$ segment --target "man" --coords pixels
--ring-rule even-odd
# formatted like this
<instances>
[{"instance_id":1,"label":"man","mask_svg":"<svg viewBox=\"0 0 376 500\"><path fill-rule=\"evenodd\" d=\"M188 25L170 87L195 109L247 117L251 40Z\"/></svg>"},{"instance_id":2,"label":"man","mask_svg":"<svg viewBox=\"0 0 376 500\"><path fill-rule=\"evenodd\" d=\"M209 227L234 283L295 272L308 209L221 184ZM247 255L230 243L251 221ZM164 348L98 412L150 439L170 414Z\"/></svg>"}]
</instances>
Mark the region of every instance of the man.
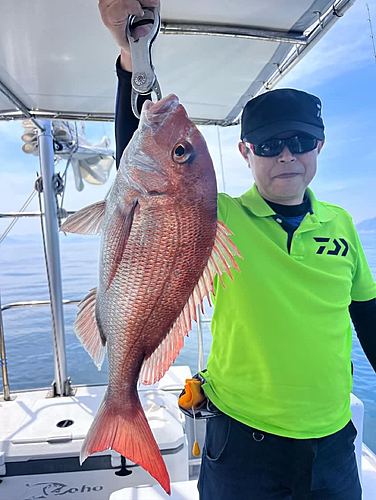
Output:
<instances>
[{"instance_id":1,"label":"man","mask_svg":"<svg viewBox=\"0 0 376 500\"><path fill-rule=\"evenodd\" d=\"M361 494L353 443L356 436L350 413L351 371L351 331L349 310L366 355L376 371L376 287L350 216L340 207L317 201L308 186L316 173L317 159L324 144L324 126L321 115L321 101L313 95L292 89L282 89L266 93L248 102L242 114L240 151L252 172L255 182L252 188L237 199L221 193L218 198L218 216L234 233L233 240L244 257L234 281L227 280L225 292L218 284L212 326L213 341L207 369L203 374L205 394L221 412L208 421L199 482L200 500L306 500L361 500ZM118 162L138 123L130 108L130 82L132 65L124 30L128 14L141 15L142 6L156 6L152 0L99 0L102 19L122 48L117 67L119 82L115 123Z\"/></svg>"}]
</instances>

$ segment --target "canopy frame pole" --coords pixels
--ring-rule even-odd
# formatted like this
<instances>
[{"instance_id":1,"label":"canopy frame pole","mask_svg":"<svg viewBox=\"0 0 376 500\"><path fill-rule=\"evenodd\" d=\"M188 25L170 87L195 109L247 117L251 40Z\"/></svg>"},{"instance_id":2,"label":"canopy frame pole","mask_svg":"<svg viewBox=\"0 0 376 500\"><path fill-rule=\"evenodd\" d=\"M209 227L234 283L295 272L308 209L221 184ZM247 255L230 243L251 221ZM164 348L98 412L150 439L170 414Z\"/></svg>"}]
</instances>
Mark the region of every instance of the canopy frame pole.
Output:
<instances>
[{"instance_id":1,"label":"canopy frame pole","mask_svg":"<svg viewBox=\"0 0 376 500\"><path fill-rule=\"evenodd\" d=\"M217 125L217 130L218 146L219 150L220 162L222 178L223 192L226 192L226 186L224 169L223 160L222 149L221 144L221 140L219 128Z\"/></svg>"},{"instance_id":2,"label":"canopy frame pole","mask_svg":"<svg viewBox=\"0 0 376 500\"><path fill-rule=\"evenodd\" d=\"M31 114L27 107L0 81L0 92L4 95L15 105L18 110L22 112L25 116L25 118L27 118L34 123L34 124L39 130L43 130L42 126Z\"/></svg>"},{"instance_id":3,"label":"canopy frame pole","mask_svg":"<svg viewBox=\"0 0 376 500\"><path fill-rule=\"evenodd\" d=\"M180 35L186 35L215 36L237 38L243 38L248 39L274 42L307 45L307 38L303 33L297 32L287 32L276 30L263 29L246 26L229 26L201 23L203 24L180 23L162 22L160 30L163 34Z\"/></svg>"},{"instance_id":4,"label":"canopy frame pole","mask_svg":"<svg viewBox=\"0 0 376 500\"><path fill-rule=\"evenodd\" d=\"M210 119L191 117L193 122L200 125L210 125L229 126L238 125L241 112L246 102L251 98L255 97L266 90L270 90L307 52L312 49L331 26L354 4L355 0L333 0L324 13L317 11L319 19L303 32L276 30L246 26L232 25L222 25L198 23L177 23L169 22L161 23L161 32L165 34L186 35L220 36L224 37L243 38L291 44L293 48L286 56L282 62L278 63L276 71L271 73L257 90L248 88L227 116L220 119ZM75 120L114 121L114 114L107 112L102 113L61 111L60 110L28 109L5 85L0 82L0 90L10 101L14 103L18 111L12 110L0 112L0 120L11 120L25 117L31 120L44 119ZM38 122L34 123L39 126Z\"/></svg>"},{"instance_id":5,"label":"canopy frame pole","mask_svg":"<svg viewBox=\"0 0 376 500\"><path fill-rule=\"evenodd\" d=\"M198 351L198 371L202 371L204 368L204 357L203 338L202 323L203 323L200 305L198 305L197 308L197 329Z\"/></svg>"},{"instance_id":6,"label":"canopy frame pole","mask_svg":"<svg viewBox=\"0 0 376 500\"><path fill-rule=\"evenodd\" d=\"M40 164L43 183L43 193L45 222L46 244L46 260L50 294L51 302L51 310L53 326L54 352L54 368L55 372L54 391L54 395L59 396L67 396L71 394L70 387L70 381L67 376L67 368L65 342L62 285L58 228L57 208L53 184L53 180L55 171L54 164L54 154L51 121L44 121L43 126L44 130L39 130L38 135L40 158Z\"/></svg>"}]
</instances>

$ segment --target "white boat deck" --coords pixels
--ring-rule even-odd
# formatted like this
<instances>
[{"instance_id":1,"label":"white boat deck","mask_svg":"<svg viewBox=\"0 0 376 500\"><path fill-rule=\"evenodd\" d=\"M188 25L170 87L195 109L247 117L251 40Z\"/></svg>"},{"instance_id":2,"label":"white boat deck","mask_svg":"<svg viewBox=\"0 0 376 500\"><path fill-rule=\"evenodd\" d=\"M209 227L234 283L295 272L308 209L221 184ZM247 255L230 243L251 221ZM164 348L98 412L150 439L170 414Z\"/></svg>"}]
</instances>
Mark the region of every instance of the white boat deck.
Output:
<instances>
[{"instance_id":1,"label":"white boat deck","mask_svg":"<svg viewBox=\"0 0 376 500\"><path fill-rule=\"evenodd\" d=\"M0 500L27 500L59 496L69 493L69 500L107 500L111 493L126 486L131 487L138 485L152 485L157 482L142 468L127 460L129 475L120 476L115 473L120 470L121 460L120 453L110 450L95 454L88 458L81 467L78 458L82 444L104 395L107 386L78 386L75 396L48 398L48 389L25 391L12 394L13 401L7 402L0 399ZM151 428L167 467L171 480L176 482L189 480L188 445L184 429L185 417L178 409L176 391L180 391L184 384L185 379L192 377L188 367L174 367L157 385L139 388L140 399Z\"/></svg>"},{"instance_id":2,"label":"white boat deck","mask_svg":"<svg viewBox=\"0 0 376 500\"><path fill-rule=\"evenodd\" d=\"M197 480L190 481L171 483L171 496L169 497L159 485L148 487L128 488L115 492L111 495L109 500L160 500L169 498L171 500L199 500L199 496L197 488Z\"/></svg>"},{"instance_id":3,"label":"white boat deck","mask_svg":"<svg viewBox=\"0 0 376 500\"><path fill-rule=\"evenodd\" d=\"M114 473L120 469L120 454L109 450L88 459L81 468L78 463L78 456L84 438L104 394L106 386L83 386L77 388L76 396L61 398L46 398L48 390L37 390L14 393L15 399L10 402L0 401L0 500L26 500L59 496L69 492L69 500L158 500L169 498L159 485L140 467L127 460L127 467L133 473L123 478ZM178 409L176 395L191 374L188 367L173 367L159 383L154 386L140 388L140 396L144 409L169 471L172 485L171 500L198 500L197 481L189 480L190 465L198 460L189 461L189 449L184 428L188 428L183 415ZM363 500L376 500L376 455L362 442L363 404L356 397L352 396L353 421L358 430L356 445L357 456L361 467L363 490ZM61 421L73 423L62 427L56 425Z\"/></svg>"},{"instance_id":4,"label":"white boat deck","mask_svg":"<svg viewBox=\"0 0 376 500\"><path fill-rule=\"evenodd\" d=\"M362 449L362 480L363 496L363 500L376 500L376 456L367 446L363 444Z\"/></svg>"}]
</instances>

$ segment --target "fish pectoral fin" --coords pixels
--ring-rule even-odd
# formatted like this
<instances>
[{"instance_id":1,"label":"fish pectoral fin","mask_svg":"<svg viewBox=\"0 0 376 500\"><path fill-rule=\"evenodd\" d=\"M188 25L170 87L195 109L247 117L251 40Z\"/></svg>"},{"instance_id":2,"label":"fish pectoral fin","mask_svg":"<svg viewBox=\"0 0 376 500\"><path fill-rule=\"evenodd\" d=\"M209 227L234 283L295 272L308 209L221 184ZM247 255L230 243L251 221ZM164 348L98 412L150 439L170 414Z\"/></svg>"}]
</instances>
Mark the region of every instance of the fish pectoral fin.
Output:
<instances>
[{"instance_id":1,"label":"fish pectoral fin","mask_svg":"<svg viewBox=\"0 0 376 500\"><path fill-rule=\"evenodd\" d=\"M99 235L102 227L106 205L106 201L104 200L88 206L78 211L74 214L68 217L66 221L60 226L60 231L64 232L88 235Z\"/></svg>"},{"instance_id":2,"label":"fish pectoral fin","mask_svg":"<svg viewBox=\"0 0 376 500\"><path fill-rule=\"evenodd\" d=\"M88 294L78 305L79 309L74 325L74 330L81 343L93 359L99 371L100 370L105 356L105 350L106 338L100 329L97 322L95 310L97 289L93 288Z\"/></svg>"},{"instance_id":3,"label":"fish pectoral fin","mask_svg":"<svg viewBox=\"0 0 376 500\"><path fill-rule=\"evenodd\" d=\"M204 313L203 301L206 296L211 307L210 293L214 294L214 278L217 273L224 287L225 285L222 276L223 273L227 273L233 279L230 267L240 270L234 256L242 258L241 254L229 237L232 233L223 222L217 221L217 232L212 252L205 268L186 304L179 315L170 331L154 352L144 361L140 372L139 383L146 385L154 384L161 379L178 355L184 344L184 336L188 335L191 328L192 319L197 322L197 307L200 305L202 313Z\"/></svg>"},{"instance_id":4,"label":"fish pectoral fin","mask_svg":"<svg viewBox=\"0 0 376 500\"><path fill-rule=\"evenodd\" d=\"M117 208L114 214L113 219L108 229L108 239L114 248L114 252L111 256L111 265L109 279L106 290L109 288L116 274L118 268L122 260L124 252L131 230L134 218L135 211L138 204L137 198L125 209Z\"/></svg>"}]
</instances>

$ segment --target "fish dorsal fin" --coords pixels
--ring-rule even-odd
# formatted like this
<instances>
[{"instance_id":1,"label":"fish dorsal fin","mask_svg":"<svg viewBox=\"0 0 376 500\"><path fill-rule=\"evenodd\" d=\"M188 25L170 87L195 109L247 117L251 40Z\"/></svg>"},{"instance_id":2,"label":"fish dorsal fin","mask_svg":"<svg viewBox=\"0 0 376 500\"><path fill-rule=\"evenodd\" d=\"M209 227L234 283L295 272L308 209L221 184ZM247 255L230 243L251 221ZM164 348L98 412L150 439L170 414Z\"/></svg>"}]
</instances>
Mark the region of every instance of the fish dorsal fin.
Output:
<instances>
[{"instance_id":1,"label":"fish dorsal fin","mask_svg":"<svg viewBox=\"0 0 376 500\"><path fill-rule=\"evenodd\" d=\"M106 201L105 200L90 205L78 211L67 219L60 228L60 231L85 235L99 235L102 227L106 205Z\"/></svg>"},{"instance_id":2,"label":"fish dorsal fin","mask_svg":"<svg viewBox=\"0 0 376 500\"><path fill-rule=\"evenodd\" d=\"M199 304L202 312L204 314L203 300L206 297L211 307L210 293L214 293L214 278L217 273L224 288L225 285L221 274L226 273L233 279L230 267L234 268L239 271L234 255L243 258L229 237L232 233L223 222L217 220L217 229L215 241L213 249L206 266L200 278L186 304L167 335L157 348L149 357L145 359L141 368L139 379L140 384L148 385L153 384L160 380L175 360L184 344L184 336L188 335L191 328L192 319L197 322L197 307Z\"/></svg>"},{"instance_id":3,"label":"fish dorsal fin","mask_svg":"<svg viewBox=\"0 0 376 500\"><path fill-rule=\"evenodd\" d=\"M81 343L93 359L99 371L100 370L104 359L106 339L99 329L95 313L97 288L92 289L78 305L79 310L74 325L74 330Z\"/></svg>"}]
</instances>

